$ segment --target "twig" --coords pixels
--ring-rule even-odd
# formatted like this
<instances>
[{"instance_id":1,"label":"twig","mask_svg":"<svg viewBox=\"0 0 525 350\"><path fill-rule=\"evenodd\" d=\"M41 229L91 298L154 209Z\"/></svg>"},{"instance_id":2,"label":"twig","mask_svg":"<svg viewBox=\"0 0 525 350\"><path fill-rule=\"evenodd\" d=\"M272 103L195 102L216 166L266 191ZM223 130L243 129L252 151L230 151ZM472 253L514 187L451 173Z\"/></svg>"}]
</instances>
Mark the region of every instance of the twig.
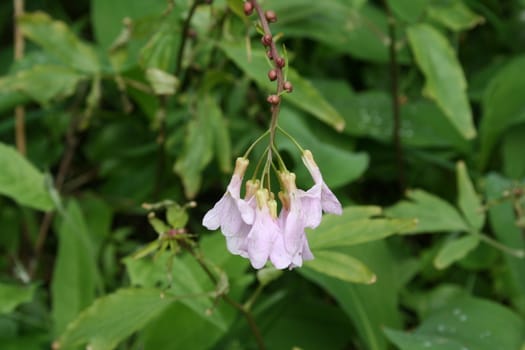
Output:
<instances>
[{"instance_id":1,"label":"twig","mask_svg":"<svg viewBox=\"0 0 525 350\"><path fill-rule=\"evenodd\" d=\"M180 79L179 76L181 72L182 68L182 60L185 48L187 41L189 28L194 14L198 6L204 2L201 0L195 0L189 10L189 12L183 24L181 36L181 43L177 55L176 67L174 73L175 76Z\"/></svg>"},{"instance_id":2,"label":"twig","mask_svg":"<svg viewBox=\"0 0 525 350\"><path fill-rule=\"evenodd\" d=\"M78 142L76 135L79 118L75 117L70 125L66 135L66 142L67 146L66 151L60 162L59 169L55 181L55 187L59 193L63 186L68 172L71 166L77 146ZM34 250L34 258L29 270L29 275L33 278L41 256L55 212L47 212L44 216L41 223Z\"/></svg>"},{"instance_id":3,"label":"twig","mask_svg":"<svg viewBox=\"0 0 525 350\"><path fill-rule=\"evenodd\" d=\"M259 350L265 350L266 348L261 334L253 316L250 310L246 308L231 298L226 294L222 294L221 296L223 300L239 311L245 318L254 336L258 346ZM187 244L181 244L181 246L193 256L211 281L215 284L218 282L217 277L215 276L207 265L202 256L202 255L195 251L192 247Z\"/></svg>"},{"instance_id":4,"label":"twig","mask_svg":"<svg viewBox=\"0 0 525 350\"><path fill-rule=\"evenodd\" d=\"M24 0L13 0L14 10L14 57L15 61L22 59L24 55L24 51L25 43L23 34L18 23L18 19L24 12ZM15 107L15 140L18 151L22 154L26 156L26 145L25 122L25 107L22 105Z\"/></svg>"},{"instance_id":5,"label":"twig","mask_svg":"<svg viewBox=\"0 0 525 350\"><path fill-rule=\"evenodd\" d=\"M393 116L393 124L392 137L395 148L398 171L398 182L401 193L403 193L406 187L403 150L400 130L401 126L400 104L399 97L399 69L397 60L396 39L396 21L386 0L384 2L388 18L389 38L389 53L390 57L389 62L390 67L391 89L392 108Z\"/></svg>"}]
</instances>

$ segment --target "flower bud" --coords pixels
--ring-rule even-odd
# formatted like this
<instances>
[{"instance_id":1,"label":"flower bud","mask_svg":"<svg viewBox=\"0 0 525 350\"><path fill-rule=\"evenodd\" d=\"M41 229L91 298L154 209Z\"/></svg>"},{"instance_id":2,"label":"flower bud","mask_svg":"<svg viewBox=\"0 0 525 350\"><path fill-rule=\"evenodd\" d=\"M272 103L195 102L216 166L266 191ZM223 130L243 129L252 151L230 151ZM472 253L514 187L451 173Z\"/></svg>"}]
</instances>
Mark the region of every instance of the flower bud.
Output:
<instances>
[{"instance_id":1,"label":"flower bud","mask_svg":"<svg viewBox=\"0 0 525 350\"><path fill-rule=\"evenodd\" d=\"M275 81L277 78L277 71L275 69L271 69L268 73L268 77L270 81Z\"/></svg>"},{"instance_id":2,"label":"flower bud","mask_svg":"<svg viewBox=\"0 0 525 350\"><path fill-rule=\"evenodd\" d=\"M276 105L280 103L280 97L277 95L273 94L273 95L268 96L267 101L268 102L273 105Z\"/></svg>"},{"instance_id":3,"label":"flower bud","mask_svg":"<svg viewBox=\"0 0 525 350\"><path fill-rule=\"evenodd\" d=\"M265 34L261 39L262 44L266 46L270 46L272 43L273 38L272 37L270 34Z\"/></svg>"},{"instance_id":4,"label":"flower bud","mask_svg":"<svg viewBox=\"0 0 525 350\"><path fill-rule=\"evenodd\" d=\"M254 8L253 4L249 1L245 1L247 2L244 2L244 12L246 16L248 16L252 15Z\"/></svg>"},{"instance_id":5,"label":"flower bud","mask_svg":"<svg viewBox=\"0 0 525 350\"><path fill-rule=\"evenodd\" d=\"M283 84L283 86L284 90L288 92L289 93L291 93L293 90L293 86L291 82L287 81Z\"/></svg>"},{"instance_id":6,"label":"flower bud","mask_svg":"<svg viewBox=\"0 0 525 350\"><path fill-rule=\"evenodd\" d=\"M279 57L275 59L275 64L276 62L277 67L282 68L284 67L286 63L284 58L280 57Z\"/></svg>"},{"instance_id":7,"label":"flower bud","mask_svg":"<svg viewBox=\"0 0 525 350\"><path fill-rule=\"evenodd\" d=\"M249 160L243 157L238 157L236 160L235 168L233 173L241 178L244 176L244 175L249 163Z\"/></svg>"},{"instance_id":8,"label":"flower bud","mask_svg":"<svg viewBox=\"0 0 525 350\"><path fill-rule=\"evenodd\" d=\"M271 60L273 59L273 55L271 49L266 52L268 58Z\"/></svg>"},{"instance_id":9,"label":"flower bud","mask_svg":"<svg viewBox=\"0 0 525 350\"><path fill-rule=\"evenodd\" d=\"M277 21L277 17L274 11L270 10L266 11L265 12L265 17L267 20L267 21L272 23Z\"/></svg>"}]
</instances>

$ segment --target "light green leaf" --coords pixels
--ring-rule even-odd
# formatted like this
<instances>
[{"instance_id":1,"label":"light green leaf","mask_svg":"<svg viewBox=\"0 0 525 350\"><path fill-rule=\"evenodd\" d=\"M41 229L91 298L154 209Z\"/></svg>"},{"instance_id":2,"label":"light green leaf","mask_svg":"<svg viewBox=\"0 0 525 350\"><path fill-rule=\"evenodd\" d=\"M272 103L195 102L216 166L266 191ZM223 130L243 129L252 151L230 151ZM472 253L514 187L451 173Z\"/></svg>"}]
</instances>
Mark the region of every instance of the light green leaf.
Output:
<instances>
[{"instance_id":1,"label":"light green leaf","mask_svg":"<svg viewBox=\"0 0 525 350\"><path fill-rule=\"evenodd\" d=\"M178 79L171 74L167 72L157 68L148 68L146 71L146 78L152 87L155 94L160 95L171 95L175 94L178 84Z\"/></svg>"},{"instance_id":2,"label":"light green leaf","mask_svg":"<svg viewBox=\"0 0 525 350\"><path fill-rule=\"evenodd\" d=\"M292 82L294 89L293 93L283 95L283 101L288 101L297 107L314 116L320 120L330 125L340 132L344 129L344 120L340 114L327 102L316 88L306 79L302 77L292 68L288 68L288 80ZM242 69L244 73L256 82L259 86L267 91L275 91L276 85L268 80L267 75L269 68L265 51L254 46L251 51L251 56L247 58L247 51L245 47L236 43L228 43L224 42L219 45L230 59Z\"/></svg>"},{"instance_id":3,"label":"light green leaf","mask_svg":"<svg viewBox=\"0 0 525 350\"><path fill-rule=\"evenodd\" d=\"M52 210L54 206L50 193L46 186L45 176L41 173L25 158L12 147L0 142L0 164L2 164L2 171L0 171L0 194L8 196L20 204L40 210L47 211Z\"/></svg>"},{"instance_id":4,"label":"light green leaf","mask_svg":"<svg viewBox=\"0 0 525 350\"><path fill-rule=\"evenodd\" d=\"M525 325L522 319L505 307L490 301L472 297L459 297L431 315L416 329L409 333L386 328L385 333L389 339L402 350L436 349L441 350L473 349L480 350L513 350L520 349L525 339L524 333Z\"/></svg>"},{"instance_id":5,"label":"light green leaf","mask_svg":"<svg viewBox=\"0 0 525 350\"><path fill-rule=\"evenodd\" d=\"M459 132L467 139L471 139L476 136L476 132L473 122L472 114L466 92L467 85L462 68L450 44L442 34L432 27L426 24L411 25L407 30L409 41L417 63L425 75L426 81L425 87L423 93L435 101Z\"/></svg>"},{"instance_id":6,"label":"light green leaf","mask_svg":"<svg viewBox=\"0 0 525 350\"><path fill-rule=\"evenodd\" d=\"M187 198L193 198L199 191L201 184L201 172L211 160L213 156L213 134L210 122L208 107L211 103L210 101L211 97L205 97L198 105L197 113L192 120L188 123L184 146L182 153L178 158L173 169L181 178L184 186L185 192Z\"/></svg>"},{"instance_id":7,"label":"light green leaf","mask_svg":"<svg viewBox=\"0 0 525 350\"><path fill-rule=\"evenodd\" d=\"M525 100L521 92L525 90L525 79L521 79L521 75L525 70L525 56L522 55L515 58L498 72L490 82L485 91L482 102L483 115L480 126L481 149L480 154L480 164L482 168L486 167L493 149L498 143L503 132L512 126L521 122L525 121Z\"/></svg>"},{"instance_id":8,"label":"light green leaf","mask_svg":"<svg viewBox=\"0 0 525 350\"><path fill-rule=\"evenodd\" d=\"M309 232L309 243L312 250L354 245L384 238L397 233L408 231L415 228L416 222L412 219L393 219L364 217L356 219L355 212L360 211L359 207L348 207L343 210L342 216L326 216L318 228Z\"/></svg>"},{"instance_id":9,"label":"light green leaf","mask_svg":"<svg viewBox=\"0 0 525 350\"><path fill-rule=\"evenodd\" d=\"M387 209L387 215L398 218L410 218L417 219L418 224L416 228L408 230L403 233L425 233L445 231L469 231L468 226L455 208L445 201L440 198L433 195L422 190L412 190L407 192L407 197L412 201L402 201Z\"/></svg>"},{"instance_id":10,"label":"light green leaf","mask_svg":"<svg viewBox=\"0 0 525 350\"><path fill-rule=\"evenodd\" d=\"M24 35L42 47L42 48L62 61L62 63L79 71L94 74L101 70L97 55L93 47L82 41L74 34L64 22L54 20L45 13L41 12L35 12L33 13L25 14L19 18L20 27Z\"/></svg>"},{"instance_id":11,"label":"light green leaf","mask_svg":"<svg viewBox=\"0 0 525 350\"><path fill-rule=\"evenodd\" d=\"M58 230L58 250L53 273L53 278L51 283L52 313L55 335L63 332L69 322L76 318L79 312L89 305L95 299L95 291L99 274L96 263L96 256L89 232L82 213L76 202L71 201L67 207Z\"/></svg>"},{"instance_id":12,"label":"light green leaf","mask_svg":"<svg viewBox=\"0 0 525 350\"><path fill-rule=\"evenodd\" d=\"M19 92L43 105L45 105L53 99L57 99L67 97L73 94L78 83L85 77L68 67L45 64L38 64L28 69L22 70L13 75L0 79L0 93L10 93Z\"/></svg>"},{"instance_id":13,"label":"light green leaf","mask_svg":"<svg viewBox=\"0 0 525 350\"><path fill-rule=\"evenodd\" d=\"M304 266L311 269L331 277L334 277L344 281L356 283L373 284L376 280L376 276L367 266L357 259L349 255L333 251L315 251L315 259L305 262Z\"/></svg>"},{"instance_id":14,"label":"light green leaf","mask_svg":"<svg viewBox=\"0 0 525 350\"><path fill-rule=\"evenodd\" d=\"M388 3L393 13L399 17L404 21L411 23L418 22L416 21L420 20L430 0L388 0Z\"/></svg>"},{"instance_id":15,"label":"light green leaf","mask_svg":"<svg viewBox=\"0 0 525 350\"><path fill-rule=\"evenodd\" d=\"M14 309L20 305L31 301L32 300L36 289L36 285L23 286L17 285L12 284L0 283L0 314L6 314L11 313Z\"/></svg>"},{"instance_id":16,"label":"light green leaf","mask_svg":"<svg viewBox=\"0 0 525 350\"><path fill-rule=\"evenodd\" d=\"M57 345L62 349L74 348L78 346L95 350L108 350L113 349L122 341L136 331L142 328L173 303L175 299L168 295L164 295L156 289L131 289L122 289L112 294L98 299L84 311L71 323L57 341Z\"/></svg>"},{"instance_id":17,"label":"light green leaf","mask_svg":"<svg viewBox=\"0 0 525 350\"><path fill-rule=\"evenodd\" d=\"M476 192L468 174L467 169L464 162L458 162L456 166L457 176L458 200L458 206L462 212L466 220L473 229L479 232L482 228L485 221L485 212L480 198Z\"/></svg>"},{"instance_id":18,"label":"light green leaf","mask_svg":"<svg viewBox=\"0 0 525 350\"><path fill-rule=\"evenodd\" d=\"M479 238L475 235L468 235L458 239L454 239L447 241L439 251L434 261L434 266L438 269L442 269L446 268L455 262L461 259L467 255L471 251L477 247L479 243Z\"/></svg>"},{"instance_id":19,"label":"light green leaf","mask_svg":"<svg viewBox=\"0 0 525 350\"><path fill-rule=\"evenodd\" d=\"M476 25L484 23L485 19L475 13L461 0L448 0L444 1L433 1L427 9L427 13L430 18L440 23L446 27L454 31L460 31L470 29L476 26Z\"/></svg>"}]
</instances>

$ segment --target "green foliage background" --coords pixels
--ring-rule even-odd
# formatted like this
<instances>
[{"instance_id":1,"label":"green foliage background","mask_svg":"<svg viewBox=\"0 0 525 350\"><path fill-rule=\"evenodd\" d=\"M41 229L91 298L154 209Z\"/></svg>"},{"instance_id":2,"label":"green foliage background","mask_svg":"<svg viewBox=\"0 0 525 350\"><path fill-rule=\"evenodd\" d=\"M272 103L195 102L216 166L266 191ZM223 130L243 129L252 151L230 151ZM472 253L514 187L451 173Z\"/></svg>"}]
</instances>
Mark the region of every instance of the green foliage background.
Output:
<instances>
[{"instance_id":1,"label":"green foliage background","mask_svg":"<svg viewBox=\"0 0 525 350\"><path fill-rule=\"evenodd\" d=\"M268 128L270 113L265 97L276 88L267 78L268 64L253 18L243 15L241 0L215 0L212 4L159 0L27 0L26 13L16 21L27 45L22 59L14 61L13 4L4 0L0 5L0 349L192 349L254 349L258 347L242 312L225 302L230 297L254 318L268 349L369 349L524 350L525 346L525 158L525 29L523 0L326 0L263 0L261 5L276 12L279 20L271 28L279 43L285 45L289 64L286 73L295 90L284 96L279 124L314 154L326 180L345 207L342 217L326 216L320 227L307 233L316 259L295 270L280 272L267 268L255 273L244 259L228 254L222 234L207 232L201 225L202 216L221 196L231 174L234 159ZM189 252L172 253L186 244L163 239L165 233L184 228L217 278L213 282ZM292 141L280 136L277 144L304 189L312 184ZM24 106L27 155L16 150L15 107ZM155 219L140 205L158 202ZM192 200L198 204L192 209L180 205ZM153 254L156 249L169 247L174 249Z\"/></svg>"}]
</instances>

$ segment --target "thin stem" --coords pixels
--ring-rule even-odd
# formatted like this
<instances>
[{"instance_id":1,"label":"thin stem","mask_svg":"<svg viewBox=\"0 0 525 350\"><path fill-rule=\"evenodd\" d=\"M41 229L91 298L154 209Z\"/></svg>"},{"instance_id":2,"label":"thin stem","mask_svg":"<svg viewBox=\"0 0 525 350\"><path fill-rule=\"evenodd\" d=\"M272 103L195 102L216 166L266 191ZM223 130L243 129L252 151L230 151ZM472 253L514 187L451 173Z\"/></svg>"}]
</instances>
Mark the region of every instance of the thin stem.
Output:
<instances>
[{"instance_id":1,"label":"thin stem","mask_svg":"<svg viewBox=\"0 0 525 350\"><path fill-rule=\"evenodd\" d=\"M18 23L18 19L24 12L24 0L13 0L14 10L14 57L15 61L22 59L24 55L24 51L25 43L23 34ZM24 155L26 154L26 144L25 121L25 107L21 105L15 108L15 139L17 148L20 153Z\"/></svg>"},{"instance_id":2,"label":"thin stem","mask_svg":"<svg viewBox=\"0 0 525 350\"><path fill-rule=\"evenodd\" d=\"M479 234L475 234L479 237L479 239L495 248L500 250L503 252L511 255L518 258L524 258L525 256L525 251L521 249L514 249L503 244L484 234L477 233Z\"/></svg>"},{"instance_id":3,"label":"thin stem","mask_svg":"<svg viewBox=\"0 0 525 350\"><path fill-rule=\"evenodd\" d=\"M390 67L391 89L392 108L393 116L393 124L392 137L395 148L397 161L399 187L402 194L406 187L404 166L403 164L404 157L400 131L401 127L401 121L399 95L399 69L397 60L396 39L396 21L386 0L384 2L388 17L389 39L389 53L390 57L389 62Z\"/></svg>"},{"instance_id":4,"label":"thin stem","mask_svg":"<svg viewBox=\"0 0 525 350\"><path fill-rule=\"evenodd\" d=\"M262 337L258 327L252 314L250 310L237 302L224 293L221 296L223 300L239 311L245 318L254 336L258 346L259 350L265 350L266 348ZM190 245L186 244L181 244L182 247L192 255L211 281L215 284L217 284L218 280L206 263L201 253L195 251Z\"/></svg>"},{"instance_id":5,"label":"thin stem","mask_svg":"<svg viewBox=\"0 0 525 350\"><path fill-rule=\"evenodd\" d=\"M297 148L302 152L304 152L304 150L300 144L287 132L278 125L277 124L277 129L291 141L292 141Z\"/></svg>"},{"instance_id":6,"label":"thin stem","mask_svg":"<svg viewBox=\"0 0 525 350\"><path fill-rule=\"evenodd\" d=\"M253 5L258 16L265 36L270 36L272 39L269 45L269 49L273 62L274 68L276 73L277 87L276 95L280 96L284 90L284 76L282 68L276 63L282 59L277 49L267 20L265 14L257 0L250 0ZM270 147L268 157L269 161L271 161L272 155L272 147L274 146L275 134L280 108L280 98L277 103L273 104L271 108L272 113L270 125L270 141L269 139Z\"/></svg>"},{"instance_id":7,"label":"thin stem","mask_svg":"<svg viewBox=\"0 0 525 350\"><path fill-rule=\"evenodd\" d=\"M180 79L179 76L181 72L182 66L182 60L186 44L187 43L188 33L192 18L198 6L202 4L202 0L195 0L189 10L189 12L183 24L181 35L181 43L177 55L176 67L174 73L175 76Z\"/></svg>"},{"instance_id":8,"label":"thin stem","mask_svg":"<svg viewBox=\"0 0 525 350\"><path fill-rule=\"evenodd\" d=\"M265 137L269 134L269 130L267 130L261 135L253 142L245 153L244 152L243 158L247 158L255 146Z\"/></svg>"}]
</instances>

